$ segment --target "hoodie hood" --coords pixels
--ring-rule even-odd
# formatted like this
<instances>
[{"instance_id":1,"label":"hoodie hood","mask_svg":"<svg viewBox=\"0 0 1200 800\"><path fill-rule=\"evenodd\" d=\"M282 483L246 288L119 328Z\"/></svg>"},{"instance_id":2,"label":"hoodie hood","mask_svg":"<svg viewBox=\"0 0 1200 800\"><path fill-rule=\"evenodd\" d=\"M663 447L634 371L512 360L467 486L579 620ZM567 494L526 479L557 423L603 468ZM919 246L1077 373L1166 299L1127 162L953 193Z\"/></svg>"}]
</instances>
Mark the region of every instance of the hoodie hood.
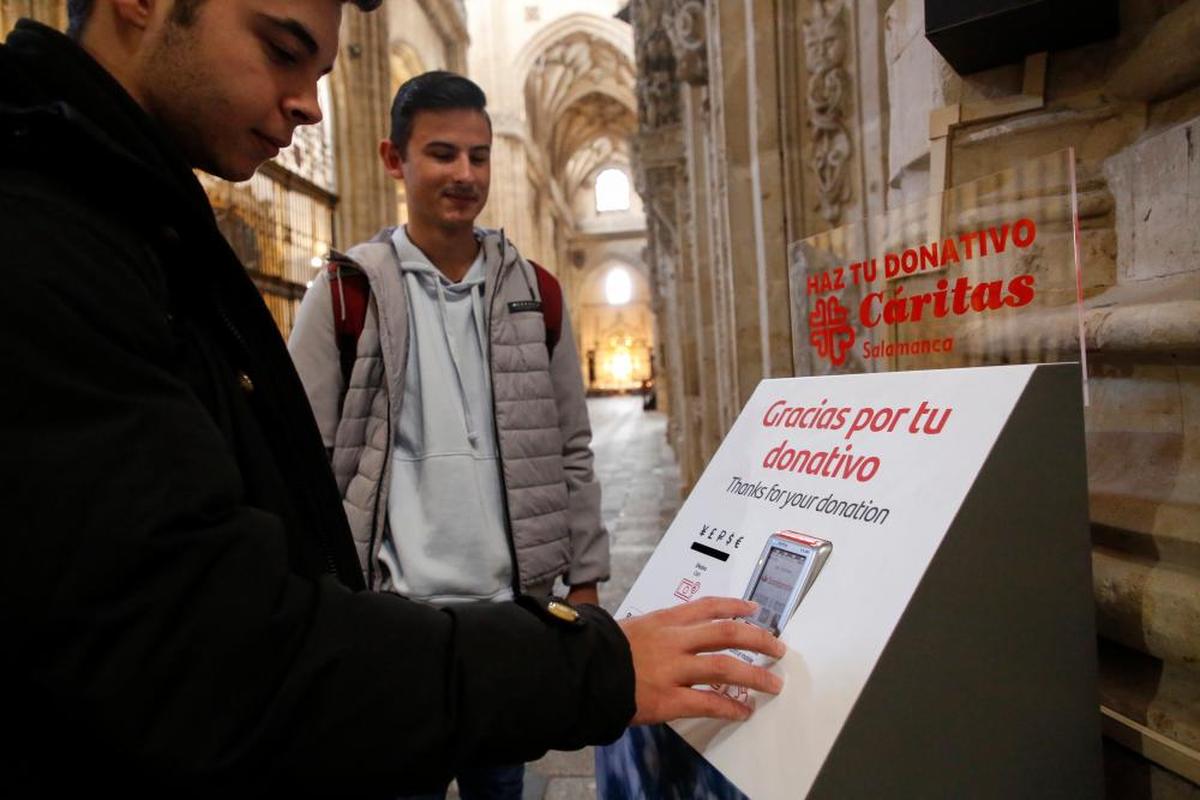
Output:
<instances>
[{"instance_id":1,"label":"hoodie hood","mask_svg":"<svg viewBox=\"0 0 1200 800\"><path fill-rule=\"evenodd\" d=\"M489 363L488 311L485 296L489 282L487 264L503 269L502 258L487 259L486 235L475 260L461 282L451 282L408 237L405 228L398 227L391 237L408 306L408 353L398 427L394 443L389 508L390 537L381 553L397 592L438 604L511 598L512 562L505 525L503 490L495 431Z\"/></svg>"},{"instance_id":2,"label":"hoodie hood","mask_svg":"<svg viewBox=\"0 0 1200 800\"><path fill-rule=\"evenodd\" d=\"M406 226L396 228L393 239L410 304L410 321L421 317L424 322L418 335L434 335L427 311L432 307L436 312L442 339L449 355L463 410L469 440L474 444L479 435L482 409L476 407L485 393L490 405L490 386L486 386L488 352L484 301L485 271L482 246L466 275L457 283L450 281L407 236ZM464 326L474 332L474 341L464 341ZM485 380L477 380L467 371L478 371ZM410 330L410 343L418 339Z\"/></svg>"}]
</instances>

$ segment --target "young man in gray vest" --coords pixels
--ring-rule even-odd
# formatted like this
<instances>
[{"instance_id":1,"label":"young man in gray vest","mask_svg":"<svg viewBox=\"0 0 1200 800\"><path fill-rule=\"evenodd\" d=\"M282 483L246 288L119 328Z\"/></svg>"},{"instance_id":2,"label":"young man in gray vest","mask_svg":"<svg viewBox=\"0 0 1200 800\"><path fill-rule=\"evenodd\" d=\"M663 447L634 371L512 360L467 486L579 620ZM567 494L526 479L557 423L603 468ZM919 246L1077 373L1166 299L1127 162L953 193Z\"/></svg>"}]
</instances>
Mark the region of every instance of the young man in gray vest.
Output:
<instances>
[{"instance_id":1,"label":"young man in gray vest","mask_svg":"<svg viewBox=\"0 0 1200 800\"><path fill-rule=\"evenodd\" d=\"M405 182L408 224L386 229L331 263L305 296L289 345L332 459L369 586L439 606L549 595L557 577L565 579L568 603L598 603L596 583L609 577L608 538L600 517L600 488L593 473L590 430L577 352L556 279L524 258L502 233L473 225L488 199L492 134L483 90L463 76L437 70L414 77L400 88L392 105L390 138L381 141L380 154L390 175ZM520 797L523 767L460 772L460 791L467 797Z\"/></svg>"}]
</instances>

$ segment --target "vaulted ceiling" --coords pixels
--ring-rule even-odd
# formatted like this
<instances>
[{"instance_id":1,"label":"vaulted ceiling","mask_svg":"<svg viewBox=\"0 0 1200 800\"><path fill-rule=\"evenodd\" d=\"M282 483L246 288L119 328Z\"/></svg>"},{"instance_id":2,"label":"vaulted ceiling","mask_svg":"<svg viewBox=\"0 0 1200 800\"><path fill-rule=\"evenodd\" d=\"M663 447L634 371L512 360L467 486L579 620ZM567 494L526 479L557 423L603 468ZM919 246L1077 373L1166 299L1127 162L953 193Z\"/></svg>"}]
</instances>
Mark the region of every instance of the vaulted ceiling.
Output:
<instances>
[{"instance_id":1,"label":"vaulted ceiling","mask_svg":"<svg viewBox=\"0 0 1200 800\"><path fill-rule=\"evenodd\" d=\"M537 55L524 87L527 118L535 150L545 155L545 166L566 197L570 196L600 168L614 162L628 163L628 138L637 130L634 65L628 56L608 42L585 31L568 32Z\"/></svg>"}]
</instances>

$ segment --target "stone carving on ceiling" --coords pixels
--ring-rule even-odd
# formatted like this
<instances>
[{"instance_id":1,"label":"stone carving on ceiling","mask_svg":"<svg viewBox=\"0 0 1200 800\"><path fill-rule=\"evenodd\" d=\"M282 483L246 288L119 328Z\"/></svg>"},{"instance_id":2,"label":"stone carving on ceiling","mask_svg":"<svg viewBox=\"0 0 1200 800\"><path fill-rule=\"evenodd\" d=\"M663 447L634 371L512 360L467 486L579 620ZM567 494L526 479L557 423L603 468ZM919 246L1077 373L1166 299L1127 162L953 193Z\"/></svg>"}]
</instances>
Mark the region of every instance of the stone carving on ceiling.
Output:
<instances>
[{"instance_id":1,"label":"stone carving on ceiling","mask_svg":"<svg viewBox=\"0 0 1200 800\"><path fill-rule=\"evenodd\" d=\"M636 117L631 109L607 95L594 93L584 97L567 109L556 123L549 147L552 169L556 175L566 177L567 165L580 153L586 150L592 142L603 140L623 141L636 131Z\"/></svg>"},{"instance_id":2,"label":"stone carving on ceiling","mask_svg":"<svg viewBox=\"0 0 1200 800\"><path fill-rule=\"evenodd\" d=\"M816 177L819 214L830 224L838 224L845 206L851 199L848 168L853 147L845 118L848 113L850 77L844 65L848 49L848 14L844 0L811 0L811 15L803 21L803 36L808 77L807 96L808 123L812 131L812 147L810 165Z\"/></svg>"},{"instance_id":3,"label":"stone carving on ceiling","mask_svg":"<svg viewBox=\"0 0 1200 800\"><path fill-rule=\"evenodd\" d=\"M563 184L566 196L570 197L603 166L619 165L628 170L628 155L624 140L615 140L608 136L602 136L592 140L588 145L576 151L571 157L563 171Z\"/></svg>"},{"instance_id":4,"label":"stone carving on ceiling","mask_svg":"<svg viewBox=\"0 0 1200 800\"><path fill-rule=\"evenodd\" d=\"M557 41L538 56L525 83L526 110L531 137L538 152L544 154L546 169L569 199L601 162L596 159L611 156L636 129L633 65L627 56L602 39L580 30Z\"/></svg>"}]
</instances>

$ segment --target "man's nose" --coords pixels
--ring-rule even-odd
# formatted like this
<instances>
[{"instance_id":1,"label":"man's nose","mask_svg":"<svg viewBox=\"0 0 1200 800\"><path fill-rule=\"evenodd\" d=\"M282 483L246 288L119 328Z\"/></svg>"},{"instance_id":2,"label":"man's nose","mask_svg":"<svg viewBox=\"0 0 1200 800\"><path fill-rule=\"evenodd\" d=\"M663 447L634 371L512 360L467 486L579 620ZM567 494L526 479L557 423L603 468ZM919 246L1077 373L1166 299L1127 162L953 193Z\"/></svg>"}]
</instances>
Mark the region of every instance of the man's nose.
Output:
<instances>
[{"instance_id":1,"label":"man's nose","mask_svg":"<svg viewBox=\"0 0 1200 800\"><path fill-rule=\"evenodd\" d=\"M297 125L311 125L321 121L323 117L318 98L317 85L314 83L303 91L295 94L285 100L285 111L290 121Z\"/></svg>"},{"instance_id":2,"label":"man's nose","mask_svg":"<svg viewBox=\"0 0 1200 800\"><path fill-rule=\"evenodd\" d=\"M455 159L453 167L453 176L456 182L470 182L473 178L472 166L469 154L463 153Z\"/></svg>"}]
</instances>

